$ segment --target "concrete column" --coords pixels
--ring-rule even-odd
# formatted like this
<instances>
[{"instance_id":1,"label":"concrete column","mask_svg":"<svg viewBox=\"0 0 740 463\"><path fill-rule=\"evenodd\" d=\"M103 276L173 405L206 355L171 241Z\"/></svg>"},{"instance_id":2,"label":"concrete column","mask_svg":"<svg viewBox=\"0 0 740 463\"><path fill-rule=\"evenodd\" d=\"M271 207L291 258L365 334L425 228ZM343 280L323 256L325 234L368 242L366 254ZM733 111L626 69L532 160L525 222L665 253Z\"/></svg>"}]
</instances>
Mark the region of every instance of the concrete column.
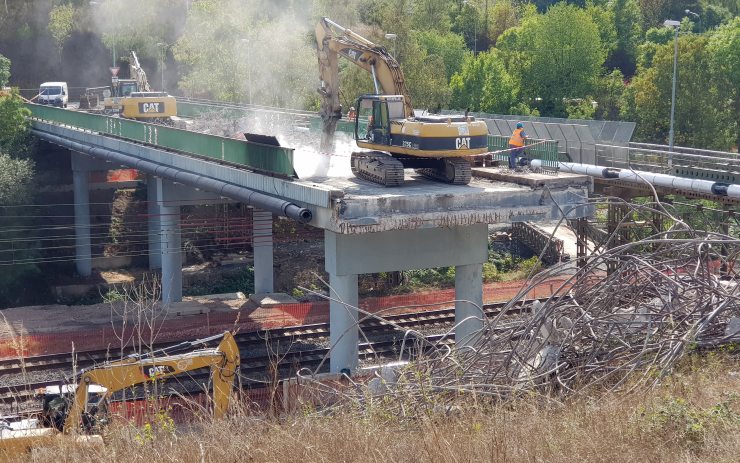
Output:
<instances>
[{"instance_id":1,"label":"concrete column","mask_svg":"<svg viewBox=\"0 0 740 463\"><path fill-rule=\"evenodd\" d=\"M173 196L167 194L168 187L172 187L169 182L163 182L163 193L162 201L157 201L160 221L160 234L162 238L161 246L162 288L162 303L178 302L182 301L182 259L180 217L180 206L173 200Z\"/></svg>"},{"instance_id":2,"label":"concrete column","mask_svg":"<svg viewBox=\"0 0 740 463\"><path fill-rule=\"evenodd\" d=\"M274 292L273 240L272 237L273 232L272 213L254 208L253 213L253 245L254 267L254 293L259 294L270 293Z\"/></svg>"},{"instance_id":3,"label":"concrete column","mask_svg":"<svg viewBox=\"0 0 740 463\"><path fill-rule=\"evenodd\" d=\"M482 272L483 264L469 264L455 266L455 321L456 325L455 332L455 342L458 347L468 346L474 343L484 326L484 316L482 311L483 301Z\"/></svg>"},{"instance_id":4,"label":"concrete column","mask_svg":"<svg viewBox=\"0 0 740 463\"><path fill-rule=\"evenodd\" d=\"M91 276L92 264L90 222L89 193L89 172L86 170L73 170L74 213L75 217L75 259L76 269L79 275L83 277Z\"/></svg>"},{"instance_id":5,"label":"concrete column","mask_svg":"<svg viewBox=\"0 0 740 463\"><path fill-rule=\"evenodd\" d=\"M330 372L339 373L344 370L355 371L358 364L358 352L359 332L357 327L358 313L355 308L358 304L358 275L345 275L341 276L330 274L331 297L337 301L330 301Z\"/></svg>"},{"instance_id":6,"label":"concrete column","mask_svg":"<svg viewBox=\"0 0 740 463\"><path fill-rule=\"evenodd\" d=\"M161 244L162 238L160 235L161 228L158 201L161 201L162 189L161 179L151 176L147 176L147 212L148 218L147 222L148 230L148 247L149 267L151 270L161 268L162 264L161 253Z\"/></svg>"}]
</instances>

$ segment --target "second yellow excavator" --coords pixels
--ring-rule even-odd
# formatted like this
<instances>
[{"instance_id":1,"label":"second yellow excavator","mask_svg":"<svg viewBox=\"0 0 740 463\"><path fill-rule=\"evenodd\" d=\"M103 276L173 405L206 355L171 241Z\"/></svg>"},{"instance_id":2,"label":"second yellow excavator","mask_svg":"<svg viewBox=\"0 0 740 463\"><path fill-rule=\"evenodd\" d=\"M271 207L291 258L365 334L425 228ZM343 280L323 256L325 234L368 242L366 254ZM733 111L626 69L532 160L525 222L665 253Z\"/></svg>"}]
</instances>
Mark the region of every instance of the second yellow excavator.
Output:
<instances>
[{"instance_id":1,"label":"second yellow excavator","mask_svg":"<svg viewBox=\"0 0 740 463\"><path fill-rule=\"evenodd\" d=\"M141 384L204 368L210 368L213 387L213 418L223 417L228 408L235 379L239 372L240 356L238 347L231 333L226 332L222 335L183 343L143 355L132 356L116 361L102 364L81 372L76 386L50 386L41 392L43 407L41 420L34 420L26 426L9 424L0 429L0 459L30 451L33 448L50 445L60 436L81 431L88 443L102 440L96 432L107 420L107 399L115 392ZM190 350L195 346L213 342L222 338L217 348L204 348Z\"/></svg>"},{"instance_id":2,"label":"second yellow excavator","mask_svg":"<svg viewBox=\"0 0 740 463\"><path fill-rule=\"evenodd\" d=\"M463 185L471 181L471 165L464 157L488 152L488 130L485 122L466 115L416 116L406 86L403 74L396 59L384 48L326 18L322 18L316 28L319 65L322 85L319 91L322 96L320 113L323 120L322 150L330 149L338 120L343 116L339 96L338 56L342 56L361 68L371 73L375 87L375 94L362 95L357 99L355 121L355 139L358 146L372 151L353 152L351 158L352 171L357 176L385 186L403 185L405 168L413 168L423 176L447 183ZM367 117L367 130L360 128L360 120Z\"/></svg>"}]
</instances>

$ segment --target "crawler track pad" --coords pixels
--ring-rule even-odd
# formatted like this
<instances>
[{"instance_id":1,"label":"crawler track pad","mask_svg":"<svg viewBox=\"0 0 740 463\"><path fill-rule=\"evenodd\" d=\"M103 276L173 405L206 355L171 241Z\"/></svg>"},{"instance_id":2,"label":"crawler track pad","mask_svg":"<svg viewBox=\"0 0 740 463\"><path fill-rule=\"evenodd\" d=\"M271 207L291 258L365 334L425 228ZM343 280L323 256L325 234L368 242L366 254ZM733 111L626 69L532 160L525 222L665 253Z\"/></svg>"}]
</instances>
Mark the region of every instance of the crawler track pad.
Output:
<instances>
[{"instance_id":1,"label":"crawler track pad","mask_svg":"<svg viewBox=\"0 0 740 463\"><path fill-rule=\"evenodd\" d=\"M446 183L457 185L467 185L471 181L472 175L472 170L469 162L463 158L455 157L457 158L445 158L439 160L439 166L435 168L419 168L415 169L416 172L428 178Z\"/></svg>"},{"instance_id":2,"label":"crawler track pad","mask_svg":"<svg viewBox=\"0 0 740 463\"><path fill-rule=\"evenodd\" d=\"M358 177L372 182L378 184L390 187L403 185L404 180L404 167L402 163L388 154L378 151L369 151L367 152L353 152L351 156L351 168L354 175Z\"/></svg>"}]
</instances>

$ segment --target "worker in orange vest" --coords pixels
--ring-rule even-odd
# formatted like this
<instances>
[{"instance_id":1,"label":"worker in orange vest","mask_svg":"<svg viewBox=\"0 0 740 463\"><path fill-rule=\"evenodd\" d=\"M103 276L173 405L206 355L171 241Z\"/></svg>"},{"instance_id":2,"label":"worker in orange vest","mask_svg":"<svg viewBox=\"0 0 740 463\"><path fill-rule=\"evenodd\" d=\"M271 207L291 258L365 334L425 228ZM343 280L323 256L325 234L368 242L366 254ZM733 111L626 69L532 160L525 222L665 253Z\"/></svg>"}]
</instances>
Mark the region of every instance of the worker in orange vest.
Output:
<instances>
[{"instance_id":1,"label":"worker in orange vest","mask_svg":"<svg viewBox=\"0 0 740 463\"><path fill-rule=\"evenodd\" d=\"M515 130L509 140L509 146L510 150L509 159L509 168L512 170L516 168L516 158L524 154L525 141L527 136L523 129L523 122L517 122Z\"/></svg>"},{"instance_id":2,"label":"worker in orange vest","mask_svg":"<svg viewBox=\"0 0 740 463\"><path fill-rule=\"evenodd\" d=\"M347 115L347 118L352 121L356 118L356 111L354 107L350 107L349 111Z\"/></svg>"}]
</instances>

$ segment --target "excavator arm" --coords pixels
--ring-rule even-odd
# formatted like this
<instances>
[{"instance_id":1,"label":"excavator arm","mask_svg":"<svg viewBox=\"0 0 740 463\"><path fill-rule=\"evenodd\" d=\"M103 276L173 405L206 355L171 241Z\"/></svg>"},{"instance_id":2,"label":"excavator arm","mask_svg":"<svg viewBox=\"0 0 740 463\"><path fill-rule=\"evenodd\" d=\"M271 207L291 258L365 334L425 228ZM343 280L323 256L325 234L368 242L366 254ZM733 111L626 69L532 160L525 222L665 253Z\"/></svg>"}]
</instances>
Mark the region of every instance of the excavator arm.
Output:
<instances>
[{"instance_id":1,"label":"excavator arm","mask_svg":"<svg viewBox=\"0 0 740 463\"><path fill-rule=\"evenodd\" d=\"M376 93L390 95L402 95L404 99L404 111L406 119L414 116L413 107L406 86L403 74L397 61L386 50L352 31L339 25L327 18L322 18L316 26L316 34L320 74L322 85L319 89L322 99L320 114L323 120L322 149L328 149L331 144L338 120L342 117L339 96L339 82L338 57L342 56L372 75Z\"/></svg>"},{"instance_id":2,"label":"excavator arm","mask_svg":"<svg viewBox=\"0 0 740 463\"><path fill-rule=\"evenodd\" d=\"M130 53L129 63L130 73L130 78L136 80L138 87L138 92L150 92L151 90L150 86L148 82L146 74L140 64L136 53L132 50Z\"/></svg>"},{"instance_id":3,"label":"excavator arm","mask_svg":"<svg viewBox=\"0 0 740 463\"><path fill-rule=\"evenodd\" d=\"M165 355L158 357L125 359L107 364L82 372L69 412L64 423L64 432L68 433L79 428L84 413L88 404L88 390L91 384L96 384L107 388L105 398L113 393L132 386L207 367L211 369L214 393L214 418L220 418L226 413L235 376L239 368L240 360L238 347L231 333L225 332L219 345L214 349L201 349L178 355Z\"/></svg>"}]
</instances>

